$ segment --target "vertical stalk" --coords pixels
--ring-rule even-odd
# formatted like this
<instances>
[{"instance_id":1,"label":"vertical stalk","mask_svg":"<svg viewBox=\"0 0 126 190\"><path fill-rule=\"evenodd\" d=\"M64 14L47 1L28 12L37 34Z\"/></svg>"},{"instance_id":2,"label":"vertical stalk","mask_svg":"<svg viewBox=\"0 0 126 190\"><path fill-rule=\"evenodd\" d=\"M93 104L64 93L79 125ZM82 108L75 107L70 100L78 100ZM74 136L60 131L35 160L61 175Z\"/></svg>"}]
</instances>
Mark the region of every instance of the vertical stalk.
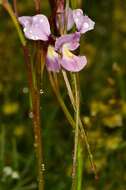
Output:
<instances>
[{"instance_id":1,"label":"vertical stalk","mask_svg":"<svg viewBox=\"0 0 126 190\"><path fill-rule=\"evenodd\" d=\"M82 142L85 142L88 152L90 161L91 163L92 169L95 175L96 179L98 178L96 171L95 165L93 161L93 156L90 149L90 145L89 145L86 133L83 127L83 125L79 117L79 135L81 139L79 139L78 148L78 161L79 159L78 166L77 179L78 181L77 190L81 190L82 182L82 178L83 170L82 172L83 167L83 163L82 148L83 150L82 146ZM68 121L73 128L74 129L76 128L76 124L67 107L65 104L63 99L61 95L59 90L56 89L58 89L56 84L55 80L50 72L49 73L49 77L52 88L62 109Z\"/></svg>"},{"instance_id":2,"label":"vertical stalk","mask_svg":"<svg viewBox=\"0 0 126 190\"><path fill-rule=\"evenodd\" d=\"M58 101L67 119L69 123L73 128L74 130L76 126L76 124L73 117L72 116L67 107L63 99L59 90L57 90L57 87L55 79L52 75L50 71L49 73L49 77L50 83L54 92L54 94L55 94ZM81 140L85 142L85 140L84 136L81 131L82 130L79 130L79 134L81 138ZM79 126L80 124L80 119L79 121Z\"/></svg>"},{"instance_id":3,"label":"vertical stalk","mask_svg":"<svg viewBox=\"0 0 126 190\"><path fill-rule=\"evenodd\" d=\"M68 92L71 103L75 110L75 102L72 90L68 79L66 71L62 70L63 77L65 82L66 87L67 87Z\"/></svg>"},{"instance_id":4,"label":"vertical stalk","mask_svg":"<svg viewBox=\"0 0 126 190\"><path fill-rule=\"evenodd\" d=\"M83 166L82 162L83 162L82 160L83 156L81 155L82 151L82 145L80 145L80 143L85 142L89 157L89 158L91 165L93 171L95 175L95 178L98 179L98 178L95 165L93 160L93 156L90 149L90 145L89 145L87 136L81 120L79 115L79 135L81 138L81 142L79 142L79 147L81 148L78 148L78 157L79 161L78 166L78 175L80 180L78 182L78 190L79 190L79 185L81 188L82 180L82 167L80 166ZM49 73L49 77L52 88L62 109L67 119L71 126L72 126L75 130L76 124L67 107L64 102L60 93L61 92L57 90L57 87L53 78L51 74L52 73ZM80 177L81 174L81 179ZM69 92L68 93L69 95ZM74 106L75 108L75 105Z\"/></svg>"},{"instance_id":5,"label":"vertical stalk","mask_svg":"<svg viewBox=\"0 0 126 190\"><path fill-rule=\"evenodd\" d=\"M76 190L78 185L77 172L78 174L78 162L79 162L78 158L77 154L78 156L78 147L79 139L78 141L79 133L79 121L80 105L79 94L79 90L78 88L76 76L74 74L75 93L75 102L76 106L75 117L76 123L75 132L74 147L74 154L73 161L73 165L72 180L73 178L72 183L72 190Z\"/></svg>"},{"instance_id":6,"label":"vertical stalk","mask_svg":"<svg viewBox=\"0 0 126 190\"><path fill-rule=\"evenodd\" d=\"M81 139L80 138L78 145L78 156L77 154L78 158L77 157L78 161L78 166L77 179L78 183L77 188L77 190L82 190L82 183L83 169L83 151Z\"/></svg>"},{"instance_id":7,"label":"vertical stalk","mask_svg":"<svg viewBox=\"0 0 126 190\"><path fill-rule=\"evenodd\" d=\"M94 161L93 160L93 156L91 152L90 146L88 142L88 138L86 134L86 132L83 126L80 116L79 117L79 128L81 135L82 139L84 139L88 153L90 162L91 163L92 171L94 172L96 180L97 179L98 179L97 173ZM73 106L74 111L76 112L76 109L75 100L73 100L75 101L71 100L71 96L74 97L73 92L71 86L69 82L69 80L67 76L67 75L66 73L65 78L64 80L68 91L68 93L71 103ZM71 77L72 75L74 86L75 84L74 80L75 81L73 76L75 75L71 74ZM74 106L73 104L74 102Z\"/></svg>"},{"instance_id":8,"label":"vertical stalk","mask_svg":"<svg viewBox=\"0 0 126 190\"><path fill-rule=\"evenodd\" d=\"M37 189L41 190L44 190L44 166L42 151L42 145L41 132L41 128L40 111L40 90L39 92L37 88L34 92L35 94L34 93L33 108L33 116L34 130L34 134L35 142L34 146L36 151L36 155L38 163L38 174L39 188Z\"/></svg>"},{"instance_id":9,"label":"vertical stalk","mask_svg":"<svg viewBox=\"0 0 126 190\"><path fill-rule=\"evenodd\" d=\"M3 0L2 3L2 4L5 9L9 14L11 18L18 33L19 38L23 47L24 54L26 66L27 73L28 79L29 89L32 102L32 108L33 118L32 116L33 121L33 125L35 144L36 156L38 164L37 168L38 170L39 188L39 190L44 190L44 181L43 166L42 148L41 135L41 131L40 114L40 93L39 88L35 88L34 86L32 70L32 65L31 63L29 51L26 45L26 41L22 32L20 28L19 24L15 15L10 4L9 4L7 0Z\"/></svg>"},{"instance_id":10,"label":"vertical stalk","mask_svg":"<svg viewBox=\"0 0 126 190\"><path fill-rule=\"evenodd\" d=\"M44 164L42 152L42 145L41 132L41 128L40 111L40 91L38 87L34 87L33 77L32 72L32 66L30 62L30 57L27 47L23 47L25 58L25 59L27 70L28 79L30 92L32 103L32 108L33 118L32 116L33 122L34 138L35 142L34 145L36 152L36 156L38 164L37 169L38 167L38 174L39 186L39 190L44 190L44 173L43 168Z\"/></svg>"},{"instance_id":11,"label":"vertical stalk","mask_svg":"<svg viewBox=\"0 0 126 190\"><path fill-rule=\"evenodd\" d=\"M35 143L34 146L35 144L36 153L38 161L38 172L39 178L38 176L39 182L39 190L44 190L44 172L45 168L44 167L44 163L42 150L42 141L41 137L42 133L41 124L40 113L41 115L40 108L41 100L40 96L41 80L41 74L43 61L41 55L42 57L41 53L42 51L40 46L40 42L36 42L35 45L35 47L37 50L36 54L37 58L36 58L37 60L35 64L36 69L35 76L36 83L35 92L35 99L33 109L34 107L33 118L34 118L35 115L36 120L33 119L34 124ZM36 14L40 14L41 10L41 4L40 0L34 0L35 4L35 6Z\"/></svg>"},{"instance_id":12,"label":"vertical stalk","mask_svg":"<svg viewBox=\"0 0 126 190\"><path fill-rule=\"evenodd\" d=\"M35 87L34 86L33 75L32 70L32 66L30 62L30 57L29 52L27 47L23 47L25 59L26 65L27 74L28 78L30 92L32 103L32 112L31 112L33 115L32 119L33 121L34 140L34 146L36 153L36 157L38 165L37 167L38 173L38 180L39 190L44 190L44 177L43 168L44 164L42 152L42 145L41 132L41 128L40 111L40 93L39 88Z\"/></svg>"}]
</instances>

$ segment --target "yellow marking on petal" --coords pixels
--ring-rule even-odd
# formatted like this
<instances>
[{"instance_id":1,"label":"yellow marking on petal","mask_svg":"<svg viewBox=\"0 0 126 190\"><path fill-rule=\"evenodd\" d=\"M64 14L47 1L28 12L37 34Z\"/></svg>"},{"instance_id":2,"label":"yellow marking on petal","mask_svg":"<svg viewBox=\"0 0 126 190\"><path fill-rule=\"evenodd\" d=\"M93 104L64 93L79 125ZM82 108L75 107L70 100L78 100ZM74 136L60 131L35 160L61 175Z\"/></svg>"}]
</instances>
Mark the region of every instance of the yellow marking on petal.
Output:
<instances>
[{"instance_id":1,"label":"yellow marking on petal","mask_svg":"<svg viewBox=\"0 0 126 190\"><path fill-rule=\"evenodd\" d=\"M70 58L70 59L74 57L74 54L70 52L71 51L67 48L68 47L64 45L63 48L63 55L66 57Z\"/></svg>"},{"instance_id":2,"label":"yellow marking on petal","mask_svg":"<svg viewBox=\"0 0 126 190\"><path fill-rule=\"evenodd\" d=\"M56 52L55 51L54 47L50 45L48 48L48 52L47 53L48 57L52 59L57 56L58 56Z\"/></svg>"}]
</instances>

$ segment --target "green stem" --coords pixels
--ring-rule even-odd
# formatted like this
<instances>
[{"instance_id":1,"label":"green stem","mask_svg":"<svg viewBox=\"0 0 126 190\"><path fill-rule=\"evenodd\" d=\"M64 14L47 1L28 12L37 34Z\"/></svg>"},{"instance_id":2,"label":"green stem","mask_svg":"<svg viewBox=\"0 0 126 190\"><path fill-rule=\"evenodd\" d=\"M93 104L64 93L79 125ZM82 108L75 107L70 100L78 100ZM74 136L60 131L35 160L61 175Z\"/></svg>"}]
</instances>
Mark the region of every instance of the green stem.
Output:
<instances>
[{"instance_id":1,"label":"green stem","mask_svg":"<svg viewBox=\"0 0 126 190\"><path fill-rule=\"evenodd\" d=\"M73 119L66 106L63 100L61 95L60 94L59 90L57 90L57 86L55 82L54 78L53 78L51 73L49 73L49 78L52 88L54 92L61 107L67 119L71 126L73 126L75 129L75 123Z\"/></svg>"},{"instance_id":2,"label":"green stem","mask_svg":"<svg viewBox=\"0 0 126 190\"><path fill-rule=\"evenodd\" d=\"M3 5L2 3L3 6L10 16L13 22L18 33L18 35L22 45L25 46L26 46L26 41L23 34L17 19L13 11L11 5L7 2L9 1L3 1Z\"/></svg>"},{"instance_id":3,"label":"green stem","mask_svg":"<svg viewBox=\"0 0 126 190\"><path fill-rule=\"evenodd\" d=\"M79 140L78 147L78 166L77 179L78 183L77 188L77 190L82 190L82 183L83 169L83 151L82 144Z\"/></svg>"},{"instance_id":4,"label":"green stem","mask_svg":"<svg viewBox=\"0 0 126 190\"><path fill-rule=\"evenodd\" d=\"M62 74L67 88L69 96L71 103L74 108L75 111L75 102L72 90L68 79L66 71L62 70Z\"/></svg>"},{"instance_id":5,"label":"green stem","mask_svg":"<svg viewBox=\"0 0 126 190\"><path fill-rule=\"evenodd\" d=\"M79 121L80 105L79 94L79 90L78 88L76 75L74 75L75 92L75 96L76 112L75 111L76 118L75 116L76 122L75 134L74 145L74 152L73 163L73 167L72 180L73 178L72 183L72 190L76 190L78 185L77 173L78 171L78 165L79 161L77 156L78 154L78 147L79 139L78 141L79 133Z\"/></svg>"},{"instance_id":6,"label":"green stem","mask_svg":"<svg viewBox=\"0 0 126 190\"><path fill-rule=\"evenodd\" d=\"M59 90L57 88L57 84L56 86L55 82L54 78L53 78L51 73L49 73L49 77L52 88L54 92L61 107L68 121L73 128L74 130L76 126L76 124L67 107L64 102L64 100L63 100ZM92 169L95 175L95 178L98 179L98 178L95 165L93 160L93 156L90 149L90 145L89 145L87 136L84 127L83 129L83 125L79 117L79 134L82 140L83 141L85 142L87 149L89 157L90 162L92 167Z\"/></svg>"},{"instance_id":7,"label":"green stem","mask_svg":"<svg viewBox=\"0 0 126 190\"><path fill-rule=\"evenodd\" d=\"M94 172L96 180L98 178L95 165L93 160L93 156L91 152L90 146L88 142L88 140L85 129L84 129L80 116L79 117L79 130L80 128L81 135L85 141L86 147L88 152L89 158L93 172ZM71 96L74 97L71 86L69 82L69 80L67 76L67 75L66 73L65 79L65 81L64 79L68 92L68 93L71 103L73 106L74 111L76 112L76 109L75 100L73 100L75 101L71 100ZM75 78L74 80L74 76L72 73L73 82L74 84ZM73 104L74 102L74 106Z\"/></svg>"},{"instance_id":8,"label":"green stem","mask_svg":"<svg viewBox=\"0 0 126 190\"><path fill-rule=\"evenodd\" d=\"M93 159L93 155L91 151L90 144L89 146L88 138L86 132L84 128L81 120L79 120L79 124L81 133L83 137L85 140L86 147L88 152L89 158L91 165L93 173L95 174L95 178L98 179L98 177L95 164Z\"/></svg>"}]
</instances>

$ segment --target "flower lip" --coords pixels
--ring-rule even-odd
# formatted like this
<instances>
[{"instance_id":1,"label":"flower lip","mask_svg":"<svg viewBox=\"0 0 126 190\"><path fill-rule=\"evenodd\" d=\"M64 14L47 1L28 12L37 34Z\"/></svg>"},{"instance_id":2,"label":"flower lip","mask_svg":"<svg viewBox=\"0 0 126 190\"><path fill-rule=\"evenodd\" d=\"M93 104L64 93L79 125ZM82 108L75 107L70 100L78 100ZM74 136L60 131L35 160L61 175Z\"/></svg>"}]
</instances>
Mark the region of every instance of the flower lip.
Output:
<instances>
[{"instance_id":1,"label":"flower lip","mask_svg":"<svg viewBox=\"0 0 126 190\"><path fill-rule=\"evenodd\" d=\"M78 72L82 70L86 65L87 64L87 60L85 56L77 56L72 53L68 50L65 51L64 49L62 60L61 58L61 66L68 71L74 72Z\"/></svg>"}]
</instances>

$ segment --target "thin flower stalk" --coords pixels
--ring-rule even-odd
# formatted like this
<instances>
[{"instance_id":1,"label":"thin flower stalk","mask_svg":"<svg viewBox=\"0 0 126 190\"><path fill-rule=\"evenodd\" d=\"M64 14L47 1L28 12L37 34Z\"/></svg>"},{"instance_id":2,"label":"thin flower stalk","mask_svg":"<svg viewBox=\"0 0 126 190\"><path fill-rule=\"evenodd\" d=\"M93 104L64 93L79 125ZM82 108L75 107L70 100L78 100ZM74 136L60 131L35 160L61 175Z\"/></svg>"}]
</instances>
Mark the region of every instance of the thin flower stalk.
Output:
<instances>
[{"instance_id":1,"label":"thin flower stalk","mask_svg":"<svg viewBox=\"0 0 126 190\"><path fill-rule=\"evenodd\" d=\"M74 108L75 111L75 102L72 90L68 79L66 71L62 70L62 73L65 83L69 96L71 103Z\"/></svg>"},{"instance_id":2,"label":"thin flower stalk","mask_svg":"<svg viewBox=\"0 0 126 190\"><path fill-rule=\"evenodd\" d=\"M73 165L72 178L72 190L76 190L78 186L78 177L77 179L78 173L78 162L79 164L78 156L78 152L79 140L78 136L79 138L79 121L80 107L80 103L79 92L77 83L77 79L75 75L74 76L75 92L75 100L76 106L75 119L76 123L75 132L74 147Z\"/></svg>"},{"instance_id":3,"label":"thin flower stalk","mask_svg":"<svg viewBox=\"0 0 126 190\"><path fill-rule=\"evenodd\" d=\"M68 109L61 95L59 90L57 90L57 86L55 81L55 77L54 79L51 72L49 72L49 77L50 83L54 92L61 107L68 121L73 128L74 130L76 126L76 124L73 117L72 118L71 114ZM82 140L81 139L81 143L84 142L85 142L89 157L90 163L91 163L92 171L94 172L96 180L97 179L98 179L96 168L93 160L93 157L90 147L88 140L88 138L84 128L82 122L80 118L80 115L79 117L79 136L80 136Z\"/></svg>"},{"instance_id":4,"label":"thin flower stalk","mask_svg":"<svg viewBox=\"0 0 126 190\"><path fill-rule=\"evenodd\" d=\"M96 167L94 162L93 157L90 146L89 144L87 135L85 129L81 120L80 115L79 118L79 127L81 134L82 135L84 140L85 140L86 147L88 152L89 157L92 169L93 173L94 172L96 180L98 178L96 170ZM73 98L71 101L71 96L74 97L72 88L71 87L69 80L67 76L67 74L65 74L65 80L64 80L66 85L67 91L68 89L68 93L72 106L73 104L73 108L76 112L76 109L75 98L73 102ZM72 78L75 78L74 77L74 74L71 74ZM72 83L74 83L74 79L72 81ZM68 87L69 85L69 89Z\"/></svg>"},{"instance_id":5,"label":"thin flower stalk","mask_svg":"<svg viewBox=\"0 0 126 190\"><path fill-rule=\"evenodd\" d=\"M78 156L77 154L78 158L78 165L77 180L78 184L77 185L77 190L82 190L82 185L83 171L83 158L84 160L83 155L83 148L82 144L81 139L79 139L78 148Z\"/></svg>"},{"instance_id":6,"label":"thin flower stalk","mask_svg":"<svg viewBox=\"0 0 126 190\"><path fill-rule=\"evenodd\" d=\"M50 83L54 93L55 94L60 106L61 106L62 109L69 123L73 128L74 130L76 126L76 125L75 121L73 117L67 107L58 88L57 89L57 84L55 83L57 83L54 76L51 72L48 72L49 76ZM79 135L80 135L82 141L85 142L85 140L84 136L81 131L79 131Z\"/></svg>"}]
</instances>

